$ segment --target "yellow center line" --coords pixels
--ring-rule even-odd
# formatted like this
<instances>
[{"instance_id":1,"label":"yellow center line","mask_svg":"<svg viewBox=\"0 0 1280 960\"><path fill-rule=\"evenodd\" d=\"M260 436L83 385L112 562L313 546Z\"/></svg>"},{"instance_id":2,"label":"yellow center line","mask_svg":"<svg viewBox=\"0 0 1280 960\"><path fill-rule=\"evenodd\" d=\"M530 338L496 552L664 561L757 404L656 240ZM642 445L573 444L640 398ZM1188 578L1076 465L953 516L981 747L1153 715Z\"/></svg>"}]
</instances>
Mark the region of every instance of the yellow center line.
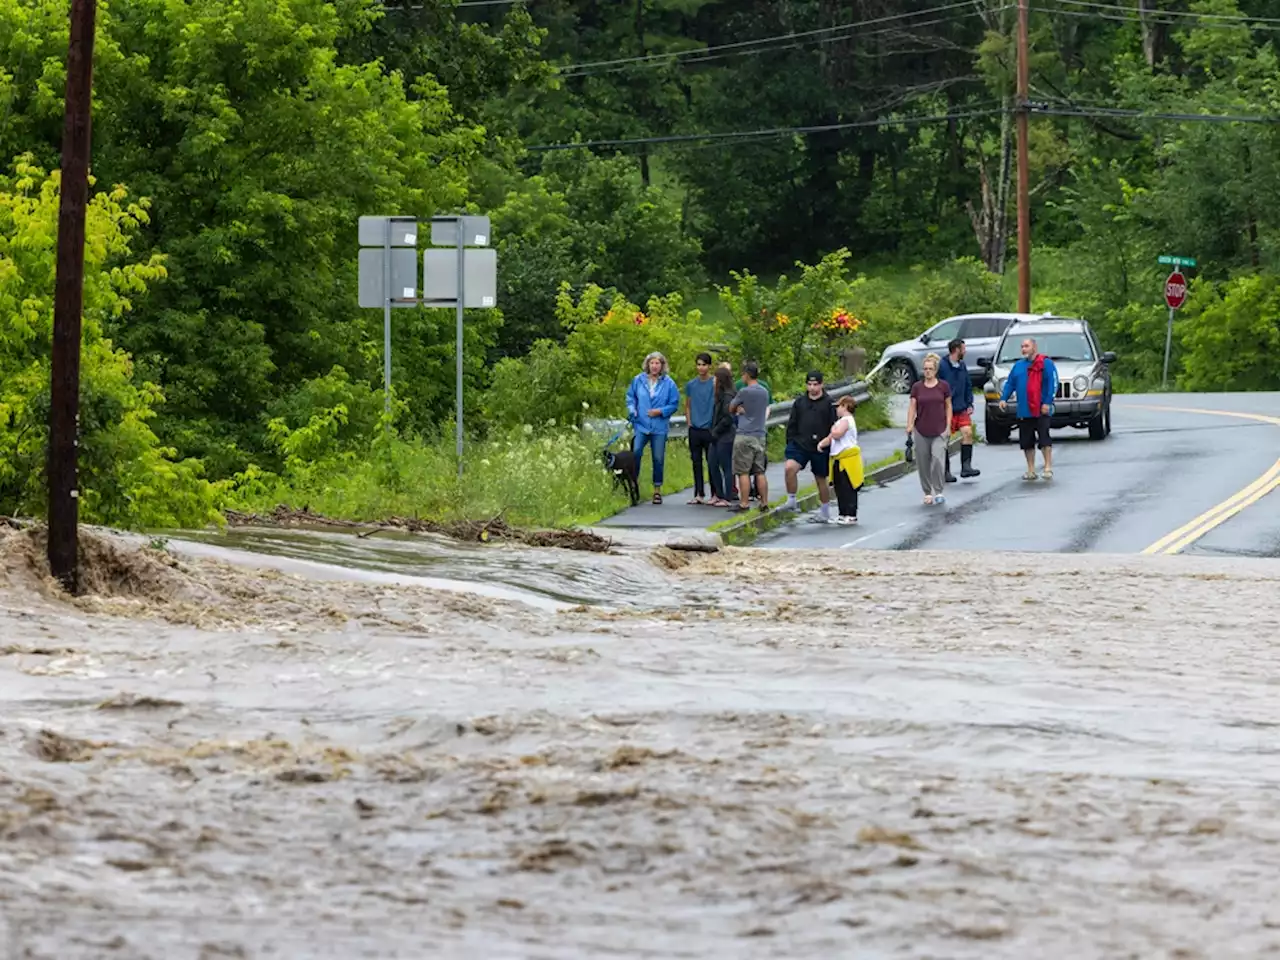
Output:
<instances>
[{"instance_id":1,"label":"yellow center line","mask_svg":"<svg viewBox=\"0 0 1280 960\"><path fill-rule=\"evenodd\" d=\"M1263 475L1233 495L1147 547L1142 553L1148 555L1161 554L1174 555L1280 487L1280 458ZM1280 426L1280 417L1258 414L1156 405L1125 404L1132 408L1163 412L1217 416L1249 420Z\"/></svg>"}]
</instances>

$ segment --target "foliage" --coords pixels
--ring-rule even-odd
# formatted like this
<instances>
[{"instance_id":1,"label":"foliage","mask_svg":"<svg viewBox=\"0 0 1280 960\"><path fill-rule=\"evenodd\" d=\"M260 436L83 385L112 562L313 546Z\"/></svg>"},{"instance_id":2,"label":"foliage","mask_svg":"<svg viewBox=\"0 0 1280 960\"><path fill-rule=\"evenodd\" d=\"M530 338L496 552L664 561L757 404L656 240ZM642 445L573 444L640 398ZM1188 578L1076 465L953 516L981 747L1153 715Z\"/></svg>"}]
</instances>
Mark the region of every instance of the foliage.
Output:
<instances>
[{"instance_id":1,"label":"foliage","mask_svg":"<svg viewBox=\"0 0 1280 960\"><path fill-rule=\"evenodd\" d=\"M79 511L86 521L133 527L151 527L208 522L212 517L216 490L203 478L199 462L176 459L175 451L160 444L149 423L165 397L155 384L136 381L130 358L103 335L106 326L129 315L134 300L165 275L164 259L157 255L132 259L130 241L147 221L149 211L119 187L93 195L87 212L81 374ZM16 163L12 177L0 179L0 513L43 513L46 498L43 481L48 438L49 392L59 175L44 173L29 156Z\"/></svg>"},{"instance_id":2,"label":"foliage","mask_svg":"<svg viewBox=\"0 0 1280 960\"><path fill-rule=\"evenodd\" d=\"M574 429L556 428L537 433L520 429L467 444L465 477L459 481L453 440L425 441L385 435L344 450L332 440L344 418L340 406L318 414L301 430L280 430L274 438L285 467L279 474L250 467L235 476L226 500L228 507L249 511L266 511L281 503L344 519L365 520L394 516L412 516L451 519L503 516L512 524L530 526L563 526L594 523L628 504L623 494L614 490L610 476L604 469L599 449Z\"/></svg>"},{"instance_id":3,"label":"foliage","mask_svg":"<svg viewBox=\"0 0 1280 960\"><path fill-rule=\"evenodd\" d=\"M845 266L850 251L842 248L813 265L797 263L801 275L793 281L783 274L770 289L748 271L732 273L736 286L720 287L720 301L734 323L730 345L741 358L755 360L775 391L787 392L799 388L807 371L816 368L834 371L841 369L840 351L855 345L863 322L850 308L853 297Z\"/></svg>"},{"instance_id":4,"label":"foliage","mask_svg":"<svg viewBox=\"0 0 1280 960\"><path fill-rule=\"evenodd\" d=\"M611 294L592 284L575 300L567 283L557 297L556 316L568 334L562 344L547 340L537 342L526 357L504 359L495 366L485 404L489 421L500 428L515 424L560 425L579 422L586 417L617 417L625 413L624 393L650 351L660 351L668 358L673 378L681 385L695 374L695 354L707 349L717 332L702 323L699 312L683 313L680 294L651 298L644 311L620 294Z\"/></svg>"},{"instance_id":5,"label":"foliage","mask_svg":"<svg viewBox=\"0 0 1280 960\"><path fill-rule=\"evenodd\" d=\"M1177 325L1177 333L1184 350L1179 386L1192 391L1221 391L1280 390L1280 368L1275 360L1280 354L1280 277L1243 276L1221 285L1197 284L1185 316Z\"/></svg>"}]
</instances>

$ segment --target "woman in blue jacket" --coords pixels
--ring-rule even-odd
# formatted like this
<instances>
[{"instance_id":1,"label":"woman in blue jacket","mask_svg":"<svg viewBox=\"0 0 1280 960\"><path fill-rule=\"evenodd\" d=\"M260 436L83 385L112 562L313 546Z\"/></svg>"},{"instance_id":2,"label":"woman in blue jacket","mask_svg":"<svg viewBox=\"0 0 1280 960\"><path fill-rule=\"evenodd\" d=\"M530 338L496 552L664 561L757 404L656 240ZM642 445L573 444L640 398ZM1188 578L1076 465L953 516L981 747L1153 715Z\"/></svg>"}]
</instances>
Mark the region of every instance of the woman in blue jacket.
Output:
<instances>
[{"instance_id":1,"label":"woman in blue jacket","mask_svg":"<svg viewBox=\"0 0 1280 960\"><path fill-rule=\"evenodd\" d=\"M638 476L640 472L645 446L651 447L653 458L653 504L661 504L666 445L670 418L679 408L679 390L674 380L670 377L668 361L663 354L654 351L646 357L641 372L632 380L626 395L627 414L634 431L633 448Z\"/></svg>"}]
</instances>

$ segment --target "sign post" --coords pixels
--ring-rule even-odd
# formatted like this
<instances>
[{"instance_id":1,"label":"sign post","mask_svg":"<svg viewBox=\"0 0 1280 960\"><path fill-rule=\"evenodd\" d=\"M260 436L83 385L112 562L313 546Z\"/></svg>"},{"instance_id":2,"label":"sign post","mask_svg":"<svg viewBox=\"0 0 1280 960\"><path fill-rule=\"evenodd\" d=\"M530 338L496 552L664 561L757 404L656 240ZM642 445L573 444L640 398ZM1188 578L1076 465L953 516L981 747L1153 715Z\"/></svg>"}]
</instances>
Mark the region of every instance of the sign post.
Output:
<instances>
[{"instance_id":1,"label":"sign post","mask_svg":"<svg viewBox=\"0 0 1280 960\"><path fill-rule=\"evenodd\" d=\"M1172 335L1175 313L1186 302L1188 283L1180 268L1184 266L1195 267L1197 263L1196 259L1163 255L1159 259L1159 264L1171 265L1175 268L1166 279L1164 287L1164 295L1169 311L1167 328L1162 381L1162 388L1167 389L1171 351Z\"/></svg>"},{"instance_id":2,"label":"sign post","mask_svg":"<svg viewBox=\"0 0 1280 960\"><path fill-rule=\"evenodd\" d=\"M390 430L391 390L391 310L393 306L410 306L417 294L416 242L418 232L416 218L363 216L359 218L358 238L362 248L359 255L359 285L358 302L361 307L382 307L384 311L384 409L387 415L386 429Z\"/></svg>"},{"instance_id":3,"label":"sign post","mask_svg":"<svg viewBox=\"0 0 1280 960\"><path fill-rule=\"evenodd\" d=\"M497 252L488 248L491 230L488 216L432 216L431 221L431 244L450 250L426 250L423 256L423 297L418 297L417 226L416 218L363 216L359 220L359 306L384 309L384 383L388 415L390 411L391 381L391 307L454 307L456 312L456 446L459 477L463 461L463 344L465 308L492 308L496 306Z\"/></svg>"}]
</instances>

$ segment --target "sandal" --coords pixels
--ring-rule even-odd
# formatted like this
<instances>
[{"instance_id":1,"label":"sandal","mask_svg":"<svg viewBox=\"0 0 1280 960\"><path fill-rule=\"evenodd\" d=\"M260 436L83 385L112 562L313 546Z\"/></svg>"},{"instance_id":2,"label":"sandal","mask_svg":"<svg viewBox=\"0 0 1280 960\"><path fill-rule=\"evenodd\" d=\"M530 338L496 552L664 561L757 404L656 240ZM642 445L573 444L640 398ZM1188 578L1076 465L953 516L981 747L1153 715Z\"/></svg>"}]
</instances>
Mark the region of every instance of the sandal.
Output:
<instances>
[{"instance_id":1,"label":"sandal","mask_svg":"<svg viewBox=\"0 0 1280 960\"><path fill-rule=\"evenodd\" d=\"M1037 474L1032 471L1028 471L1021 476L1024 481L1034 481L1038 479Z\"/></svg>"},{"instance_id":2,"label":"sandal","mask_svg":"<svg viewBox=\"0 0 1280 960\"><path fill-rule=\"evenodd\" d=\"M934 502L934 499L932 495L924 496L923 502L925 506L932 506Z\"/></svg>"},{"instance_id":3,"label":"sandal","mask_svg":"<svg viewBox=\"0 0 1280 960\"><path fill-rule=\"evenodd\" d=\"M707 501L700 497L695 497L687 502L687 505L706 505Z\"/></svg>"},{"instance_id":4,"label":"sandal","mask_svg":"<svg viewBox=\"0 0 1280 960\"><path fill-rule=\"evenodd\" d=\"M661 505L663 502L662 494L660 492L656 492L653 494L652 503L655 505Z\"/></svg>"},{"instance_id":5,"label":"sandal","mask_svg":"<svg viewBox=\"0 0 1280 960\"><path fill-rule=\"evenodd\" d=\"M1042 476L1044 480L1053 480L1053 469L1047 469L1043 472Z\"/></svg>"}]
</instances>

